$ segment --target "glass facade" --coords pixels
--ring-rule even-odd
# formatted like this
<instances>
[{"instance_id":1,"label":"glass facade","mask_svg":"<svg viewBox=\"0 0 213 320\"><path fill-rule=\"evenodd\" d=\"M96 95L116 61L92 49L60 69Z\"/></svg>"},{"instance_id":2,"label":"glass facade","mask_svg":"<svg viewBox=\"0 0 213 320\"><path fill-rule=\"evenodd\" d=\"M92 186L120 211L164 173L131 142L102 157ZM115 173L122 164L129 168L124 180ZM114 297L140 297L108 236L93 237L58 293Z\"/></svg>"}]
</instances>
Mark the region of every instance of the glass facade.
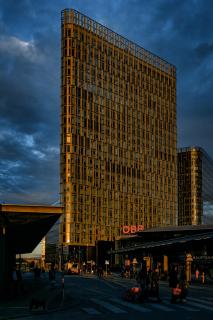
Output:
<instances>
[{"instance_id":1,"label":"glass facade","mask_svg":"<svg viewBox=\"0 0 213 320\"><path fill-rule=\"evenodd\" d=\"M123 225L142 225L147 228L177 224L177 164L176 141L176 71L174 66L156 56L91 19L72 9L62 11L61 24L62 28L61 49L62 55L61 68L61 200L64 210L61 226L61 242L71 245L94 246L97 240L113 241L121 235Z\"/></svg>"},{"instance_id":2,"label":"glass facade","mask_svg":"<svg viewBox=\"0 0 213 320\"><path fill-rule=\"evenodd\" d=\"M183 148L178 150L178 225L194 225L211 222L213 221L213 161L202 148L196 147L189 148Z\"/></svg>"}]
</instances>

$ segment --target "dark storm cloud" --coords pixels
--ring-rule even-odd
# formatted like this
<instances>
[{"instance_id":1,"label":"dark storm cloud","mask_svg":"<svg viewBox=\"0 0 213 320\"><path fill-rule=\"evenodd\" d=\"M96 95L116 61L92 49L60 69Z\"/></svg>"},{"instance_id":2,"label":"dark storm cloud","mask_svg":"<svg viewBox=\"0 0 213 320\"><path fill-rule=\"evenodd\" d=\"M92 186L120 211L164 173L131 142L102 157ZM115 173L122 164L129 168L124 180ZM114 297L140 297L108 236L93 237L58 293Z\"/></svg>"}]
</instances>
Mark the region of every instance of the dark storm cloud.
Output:
<instances>
[{"instance_id":1,"label":"dark storm cloud","mask_svg":"<svg viewBox=\"0 0 213 320\"><path fill-rule=\"evenodd\" d=\"M0 23L1 28L0 43L0 106L1 118L0 123L1 127L0 136L0 202L18 202L51 203L56 201L59 197L59 92L59 56L60 48L59 36L53 36L51 24L44 25L44 29L49 32L42 32L42 25L39 20L39 14L30 1L8 1L1 6Z\"/></svg>"},{"instance_id":2,"label":"dark storm cloud","mask_svg":"<svg viewBox=\"0 0 213 320\"><path fill-rule=\"evenodd\" d=\"M178 127L178 146L201 145L213 158L213 132L211 123L213 122L212 94L213 72L213 21L212 17L213 7L213 1L191 0L187 1L183 0L152 0L148 1L142 0L97 0L55 1L39 0L35 1L29 0L0 0L0 154L0 201L19 202L43 202L48 203L55 202L59 197L59 160L60 74L60 11L65 8L73 7L147 49L176 65L177 69L177 105Z\"/></svg>"},{"instance_id":3,"label":"dark storm cloud","mask_svg":"<svg viewBox=\"0 0 213 320\"><path fill-rule=\"evenodd\" d=\"M211 59L210 55L211 56L213 53L213 43L209 43L205 42L206 43L201 43L197 46L195 48L195 53L198 59L202 61L204 59L209 58Z\"/></svg>"}]
</instances>

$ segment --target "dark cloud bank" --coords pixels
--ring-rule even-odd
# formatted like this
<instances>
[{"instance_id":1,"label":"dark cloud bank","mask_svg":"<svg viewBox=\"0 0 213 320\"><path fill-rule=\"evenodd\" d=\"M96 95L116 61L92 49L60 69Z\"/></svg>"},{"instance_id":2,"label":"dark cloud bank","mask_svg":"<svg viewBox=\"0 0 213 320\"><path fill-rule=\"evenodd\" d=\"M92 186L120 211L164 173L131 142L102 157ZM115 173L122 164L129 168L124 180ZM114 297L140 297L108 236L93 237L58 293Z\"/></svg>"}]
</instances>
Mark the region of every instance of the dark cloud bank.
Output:
<instances>
[{"instance_id":1,"label":"dark cloud bank","mask_svg":"<svg viewBox=\"0 0 213 320\"><path fill-rule=\"evenodd\" d=\"M178 128L178 146L198 145L203 147L213 158L213 109L212 105L213 97L213 21L212 17L213 7L213 1L192 0L186 1L177 0L171 1L161 0L157 1L129 0L68 1L26 0L0 0L0 156L0 202L53 203L59 199L59 170L60 116L60 10L70 6L101 22L117 32L176 65L177 69L177 106Z\"/></svg>"}]
</instances>

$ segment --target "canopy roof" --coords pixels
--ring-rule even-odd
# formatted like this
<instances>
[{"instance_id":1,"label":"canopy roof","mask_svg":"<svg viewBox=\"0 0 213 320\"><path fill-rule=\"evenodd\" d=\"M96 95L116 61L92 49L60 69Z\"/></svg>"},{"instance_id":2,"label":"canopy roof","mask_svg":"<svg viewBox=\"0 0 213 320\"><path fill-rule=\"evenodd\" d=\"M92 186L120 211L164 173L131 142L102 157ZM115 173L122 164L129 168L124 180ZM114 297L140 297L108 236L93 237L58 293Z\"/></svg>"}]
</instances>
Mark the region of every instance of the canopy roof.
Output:
<instances>
[{"instance_id":1,"label":"canopy roof","mask_svg":"<svg viewBox=\"0 0 213 320\"><path fill-rule=\"evenodd\" d=\"M4 232L8 240L8 243L14 253L18 254L21 253L28 253L33 251L33 250L39 243L62 214L62 207L58 206L27 205L11 204L0 204L0 227L4 228Z\"/></svg>"},{"instance_id":2,"label":"canopy roof","mask_svg":"<svg viewBox=\"0 0 213 320\"><path fill-rule=\"evenodd\" d=\"M179 249L183 250L185 246L191 244L194 248L199 242L202 247L202 241L208 241L208 243L211 243L213 239L213 224L210 225L196 225L176 226L162 227L149 229L136 233L135 236L124 237L120 238L121 244L121 248L112 251L111 253L120 253L131 252L140 249L144 249L149 250L161 248L171 248L174 246Z\"/></svg>"}]
</instances>

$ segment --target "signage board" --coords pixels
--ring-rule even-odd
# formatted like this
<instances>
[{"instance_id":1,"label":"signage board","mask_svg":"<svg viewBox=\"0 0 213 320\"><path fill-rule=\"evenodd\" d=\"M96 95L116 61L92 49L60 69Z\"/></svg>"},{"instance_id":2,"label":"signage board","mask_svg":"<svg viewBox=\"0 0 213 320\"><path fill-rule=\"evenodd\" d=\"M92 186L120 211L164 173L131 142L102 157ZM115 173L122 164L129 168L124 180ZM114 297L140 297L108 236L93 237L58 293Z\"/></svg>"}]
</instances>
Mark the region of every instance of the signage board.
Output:
<instances>
[{"instance_id":1,"label":"signage board","mask_svg":"<svg viewBox=\"0 0 213 320\"><path fill-rule=\"evenodd\" d=\"M131 225L129 226L125 225L127 226L122 226L122 230L123 234L133 234L140 231L144 231L144 226L142 225Z\"/></svg>"},{"instance_id":2,"label":"signage board","mask_svg":"<svg viewBox=\"0 0 213 320\"><path fill-rule=\"evenodd\" d=\"M68 256L69 252L69 246L65 245L63 247L63 254L67 254Z\"/></svg>"}]
</instances>

